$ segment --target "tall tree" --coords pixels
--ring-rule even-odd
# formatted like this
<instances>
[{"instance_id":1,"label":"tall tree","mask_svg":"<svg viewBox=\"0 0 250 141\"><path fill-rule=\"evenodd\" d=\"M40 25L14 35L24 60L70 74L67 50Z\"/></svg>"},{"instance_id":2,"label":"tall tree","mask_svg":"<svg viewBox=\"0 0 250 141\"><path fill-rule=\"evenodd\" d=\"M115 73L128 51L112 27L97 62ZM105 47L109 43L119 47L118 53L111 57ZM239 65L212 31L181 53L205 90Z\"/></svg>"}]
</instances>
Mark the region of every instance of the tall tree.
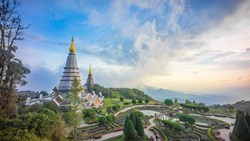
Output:
<instances>
[{"instance_id":1,"label":"tall tree","mask_svg":"<svg viewBox=\"0 0 250 141\"><path fill-rule=\"evenodd\" d=\"M175 97L174 103L178 103L177 97L176 99Z\"/></svg>"},{"instance_id":2,"label":"tall tree","mask_svg":"<svg viewBox=\"0 0 250 141\"><path fill-rule=\"evenodd\" d=\"M128 117L127 115L124 126L123 133L126 134L126 127L130 119L129 115Z\"/></svg>"},{"instance_id":3,"label":"tall tree","mask_svg":"<svg viewBox=\"0 0 250 141\"><path fill-rule=\"evenodd\" d=\"M249 113L246 113L246 123L247 121L249 128L250 126L250 118Z\"/></svg>"},{"instance_id":4,"label":"tall tree","mask_svg":"<svg viewBox=\"0 0 250 141\"><path fill-rule=\"evenodd\" d=\"M82 102L81 101L80 95L83 88L80 83L80 81L76 78L75 77L72 81L72 86L70 91L67 97L70 101L70 108L68 112L67 111L66 116L70 124L67 124L73 128L72 130L72 134L75 141L76 139L77 129L79 125L80 121L80 113L76 111L79 109Z\"/></svg>"},{"instance_id":5,"label":"tall tree","mask_svg":"<svg viewBox=\"0 0 250 141\"><path fill-rule=\"evenodd\" d=\"M133 124L131 120L129 120L129 122L127 124L125 138L126 141L131 141L136 140L137 134Z\"/></svg>"},{"instance_id":6,"label":"tall tree","mask_svg":"<svg viewBox=\"0 0 250 141\"><path fill-rule=\"evenodd\" d=\"M135 127L136 124L136 120L134 112L133 111L130 115L130 119Z\"/></svg>"},{"instance_id":7,"label":"tall tree","mask_svg":"<svg viewBox=\"0 0 250 141\"><path fill-rule=\"evenodd\" d=\"M141 120L137 115L136 118L136 128L138 136L139 136L143 137L145 133L144 134L144 130L143 125Z\"/></svg>"},{"instance_id":8,"label":"tall tree","mask_svg":"<svg viewBox=\"0 0 250 141\"><path fill-rule=\"evenodd\" d=\"M82 102L80 96L81 92L84 90L80 83L80 81L76 78L74 78L72 82L72 86L70 91L68 95L67 96L67 97L70 101L71 104L70 105L72 110L77 111Z\"/></svg>"},{"instance_id":9,"label":"tall tree","mask_svg":"<svg viewBox=\"0 0 250 141\"><path fill-rule=\"evenodd\" d=\"M16 41L24 39L22 37L23 30L29 28L21 25L21 20L20 15L17 11L17 9L20 4L17 0L2 0L0 7L0 19L1 17L0 26L0 110L0 116L5 117L3 118L8 118L14 115L16 111L16 101L15 90L16 86L20 85L24 85L28 82L25 81L25 75L30 73L29 69L25 68L20 60L16 58L14 54L17 50Z\"/></svg>"},{"instance_id":10,"label":"tall tree","mask_svg":"<svg viewBox=\"0 0 250 141\"><path fill-rule=\"evenodd\" d=\"M248 141L250 138L250 129L245 119L244 114L243 112L238 112L237 114L236 121L237 121L233 130L233 134L239 139L242 141Z\"/></svg>"}]
</instances>

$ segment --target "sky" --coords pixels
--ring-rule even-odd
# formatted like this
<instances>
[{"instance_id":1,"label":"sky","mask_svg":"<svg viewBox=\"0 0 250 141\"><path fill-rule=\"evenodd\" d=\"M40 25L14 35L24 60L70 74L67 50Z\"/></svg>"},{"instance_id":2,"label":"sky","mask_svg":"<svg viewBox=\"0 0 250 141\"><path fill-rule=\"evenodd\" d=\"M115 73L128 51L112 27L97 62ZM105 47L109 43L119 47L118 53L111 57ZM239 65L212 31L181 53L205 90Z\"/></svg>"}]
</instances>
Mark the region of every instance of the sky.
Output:
<instances>
[{"instance_id":1,"label":"sky","mask_svg":"<svg viewBox=\"0 0 250 141\"><path fill-rule=\"evenodd\" d=\"M29 0L24 0L18 10L21 16L23 25L30 25L29 29L25 30L23 34L25 40L17 42L18 48L16 55L31 72L27 77L28 85L17 88L20 90L33 90L38 91L43 90L50 91L59 84L66 61L72 36L74 36L75 44L82 83L85 83L87 78L89 65L91 64L93 68L93 75L95 83L108 87L127 87L131 88L148 86L197 94L220 94L236 96L239 99L250 100L250 1L244 0L144 0L64 0L57 1L43 0L36 1Z\"/></svg>"}]
</instances>

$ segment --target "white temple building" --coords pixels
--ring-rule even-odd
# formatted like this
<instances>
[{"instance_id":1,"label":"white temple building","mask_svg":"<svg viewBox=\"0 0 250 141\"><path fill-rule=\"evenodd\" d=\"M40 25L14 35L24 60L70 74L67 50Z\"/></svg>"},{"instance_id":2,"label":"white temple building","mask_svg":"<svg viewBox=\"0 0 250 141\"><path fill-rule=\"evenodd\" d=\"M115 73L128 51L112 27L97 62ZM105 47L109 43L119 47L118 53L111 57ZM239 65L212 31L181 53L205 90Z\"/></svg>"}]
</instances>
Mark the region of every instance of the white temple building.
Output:
<instances>
[{"instance_id":1,"label":"white temple building","mask_svg":"<svg viewBox=\"0 0 250 141\"><path fill-rule=\"evenodd\" d=\"M72 86L72 80L75 78L79 80L82 86L80 77L79 70L77 63L76 53L76 49L74 45L74 40L72 36L72 39L66 63L62 77L58 86L54 89L54 93L50 94L49 96L43 97L42 95L37 99L31 99L31 97L28 97L25 103L25 105L32 105L37 103L41 104L45 102L49 102L53 101L57 106L67 106L71 103L70 102L67 98ZM92 69L90 65L88 77L86 83L83 87L87 86L86 87L80 94L79 92L79 97L81 97L83 103L83 107L86 108L96 107L96 108L104 106L103 105L103 101L104 97L100 91L98 95L93 91L90 93L94 86L94 83L92 75Z\"/></svg>"}]
</instances>

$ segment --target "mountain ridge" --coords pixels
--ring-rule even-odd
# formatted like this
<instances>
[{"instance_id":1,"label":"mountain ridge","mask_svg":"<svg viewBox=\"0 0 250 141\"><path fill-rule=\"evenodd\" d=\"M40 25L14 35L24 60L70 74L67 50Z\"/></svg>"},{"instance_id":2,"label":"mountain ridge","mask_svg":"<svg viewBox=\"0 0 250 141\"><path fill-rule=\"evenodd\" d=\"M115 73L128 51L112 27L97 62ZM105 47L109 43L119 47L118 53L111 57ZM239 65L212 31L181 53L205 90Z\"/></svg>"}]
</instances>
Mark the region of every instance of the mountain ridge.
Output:
<instances>
[{"instance_id":1,"label":"mountain ridge","mask_svg":"<svg viewBox=\"0 0 250 141\"><path fill-rule=\"evenodd\" d=\"M162 101L166 99L170 99L175 100L173 99L177 98L179 102L185 102L186 99L193 101L194 100L197 102L201 102L207 104L207 105L218 104L225 104L232 99L232 97L223 95L213 94L195 94L187 93L180 91L176 91L167 89L151 87L147 86L140 86L140 88L138 88L145 92L144 93L148 95L156 100L158 100Z\"/></svg>"}]
</instances>

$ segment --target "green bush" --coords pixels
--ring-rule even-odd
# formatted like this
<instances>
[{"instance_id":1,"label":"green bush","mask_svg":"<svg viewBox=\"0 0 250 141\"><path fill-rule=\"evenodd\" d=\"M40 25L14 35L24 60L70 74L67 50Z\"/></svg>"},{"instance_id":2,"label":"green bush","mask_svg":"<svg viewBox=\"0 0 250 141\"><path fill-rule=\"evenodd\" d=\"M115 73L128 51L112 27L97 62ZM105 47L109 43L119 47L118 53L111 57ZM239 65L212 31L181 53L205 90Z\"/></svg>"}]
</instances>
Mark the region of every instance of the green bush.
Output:
<instances>
[{"instance_id":1,"label":"green bush","mask_svg":"<svg viewBox=\"0 0 250 141\"><path fill-rule=\"evenodd\" d=\"M99 124L105 125L103 124L107 123L107 119L104 115L103 117L99 117L99 121L98 119Z\"/></svg>"}]
</instances>

